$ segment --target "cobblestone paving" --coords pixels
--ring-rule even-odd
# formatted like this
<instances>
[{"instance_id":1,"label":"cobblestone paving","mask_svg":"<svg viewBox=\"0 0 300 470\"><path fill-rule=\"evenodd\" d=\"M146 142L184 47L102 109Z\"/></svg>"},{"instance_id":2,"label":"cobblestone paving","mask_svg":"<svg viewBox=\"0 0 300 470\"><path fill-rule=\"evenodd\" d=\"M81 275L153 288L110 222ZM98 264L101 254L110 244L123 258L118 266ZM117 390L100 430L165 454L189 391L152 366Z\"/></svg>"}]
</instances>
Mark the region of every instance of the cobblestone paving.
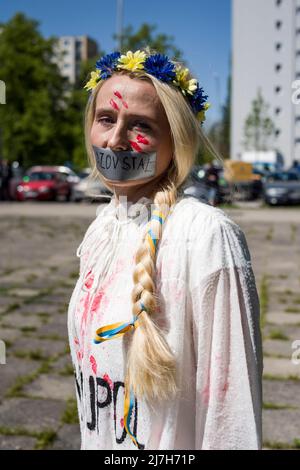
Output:
<instances>
[{"instance_id":1,"label":"cobblestone paving","mask_svg":"<svg viewBox=\"0 0 300 470\"><path fill-rule=\"evenodd\" d=\"M67 305L78 274L78 261L74 253L89 223L94 218L97 205L56 204L1 204L0 209L0 227L2 240L0 251L0 338L6 344L6 364L0 365L0 449L79 449L80 440L75 397L75 389L67 339ZM261 305L264 342L264 405L263 416L264 448L300 448L300 364L292 363L293 342L298 340L300 349L300 209L261 209L244 205L239 209L224 209L244 230L250 249Z\"/></svg>"}]
</instances>

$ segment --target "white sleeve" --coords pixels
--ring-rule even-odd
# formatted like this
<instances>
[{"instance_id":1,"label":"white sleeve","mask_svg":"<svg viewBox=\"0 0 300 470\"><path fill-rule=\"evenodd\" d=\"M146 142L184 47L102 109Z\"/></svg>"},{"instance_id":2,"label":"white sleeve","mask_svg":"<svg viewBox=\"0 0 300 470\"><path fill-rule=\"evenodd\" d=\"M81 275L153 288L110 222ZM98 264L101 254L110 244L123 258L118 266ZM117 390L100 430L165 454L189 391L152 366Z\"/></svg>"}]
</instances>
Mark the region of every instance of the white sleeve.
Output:
<instances>
[{"instance_id":1,"label":"white sleeve","mask_svg":"<svg viewBox=\"0 0 300 470\"><path fill-rule=\"evenodd\" d=\"M246 240L241 228L229 218L215 222L205 245L192 248L190 279L190 303L196 370L196 424L195 449L260 449L262 436L261 425L262 399L262 353L261 336L259 323L260 307L250 256ZM198 262L204 262L207 257L204 277ZM203 251L208 249L207 256L203 255Z\"/></svg>"}]
</instances>

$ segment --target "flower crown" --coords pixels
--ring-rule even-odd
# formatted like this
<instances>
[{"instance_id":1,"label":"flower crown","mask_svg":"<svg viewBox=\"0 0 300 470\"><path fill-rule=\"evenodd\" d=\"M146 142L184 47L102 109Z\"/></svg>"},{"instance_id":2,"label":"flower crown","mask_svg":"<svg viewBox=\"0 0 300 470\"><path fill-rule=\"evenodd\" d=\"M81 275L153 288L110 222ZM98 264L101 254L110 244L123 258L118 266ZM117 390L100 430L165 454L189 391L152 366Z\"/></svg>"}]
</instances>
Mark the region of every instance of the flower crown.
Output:
<instances>
[{"instance_id":1,"label":"flower crown","mask_svg":"<svg viewBox=\"0 0 300 470\"><path fill-rule=\"evenodd\" d=\"M135 52L129 51L124 55L119 52L115 52L105 55L96 62L96 70L91 72L91 77L84 87L89 91L96 87L98 82L107 79L112 75L114 71L125 70L138 73L143 71L166 83L172 84L179 88L184 97L186 97L194 113L201 124L205 121L205 112L211 106L206 101L208 97L196 79L191 77L189 69L182 66L172 61L165 55L159 53L151 54L139 50Z\"/></svg>"}]
</instances>

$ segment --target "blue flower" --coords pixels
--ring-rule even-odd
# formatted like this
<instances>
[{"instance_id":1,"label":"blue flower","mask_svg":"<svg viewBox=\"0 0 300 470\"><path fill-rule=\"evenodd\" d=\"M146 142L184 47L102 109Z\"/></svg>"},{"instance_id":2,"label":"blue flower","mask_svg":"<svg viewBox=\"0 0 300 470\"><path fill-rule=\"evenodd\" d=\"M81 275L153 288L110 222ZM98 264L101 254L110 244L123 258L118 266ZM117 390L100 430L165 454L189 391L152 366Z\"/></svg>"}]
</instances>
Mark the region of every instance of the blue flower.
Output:
<instances>
[{"instance_id":1,"label":"blue flower","mask_svg":"<svg viewBox=\"0 0 300 470\"><path fill-rule=\"evenodd\" d=\"M155 54L148 57L144 64L144 70L148 73L160 80L166 82L168 82L174 79L176 75L175 72L175 64L170 61L166 55L159 54Z\"/></svg>"},{"instance_id":2,"label":"blue flower","mask_svg":"<svg viewBox=\"0 0 300 470\"><path fill-rule=\"evenodd\" d=\"M192 96L189 96L189 101L194 113L198 113L204 109L204 105L208 97L208 95L204 95L204 91L202 87L199 87L199 83L196 89Z\"/></svg>"},{"instance_id":3,"label":"blue flower","mask_svg":"<svg viewBox=\"0 0 300 470\"><path fill-rule=\"evenodd\" d=\"M102 79L106 79L112 75L113 71L114 71L118 60L121 55L120 52L114 52L104 56L96 62L96 69L100 70L101 78Z\"/></svg>"}]
</instances>

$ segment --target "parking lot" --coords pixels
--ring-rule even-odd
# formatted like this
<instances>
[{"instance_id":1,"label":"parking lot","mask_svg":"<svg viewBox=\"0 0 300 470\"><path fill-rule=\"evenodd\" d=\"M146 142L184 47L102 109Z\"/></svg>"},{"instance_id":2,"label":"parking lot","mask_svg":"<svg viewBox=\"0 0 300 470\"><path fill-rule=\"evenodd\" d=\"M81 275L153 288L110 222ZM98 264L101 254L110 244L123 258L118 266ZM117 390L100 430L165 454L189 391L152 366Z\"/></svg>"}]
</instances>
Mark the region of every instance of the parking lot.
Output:
<instances>
[{"instance_id":1,"label":"parking lot","mask_svg":"<svg viewBox=\"0 0 300 470\"><path fill-rule=\"evenodd\" d=\"M67 337L67 308L69 299L77 277L79 267L75 252L89 224L95 216L98 204L78 203L24 203L8 202L0 204L1 256L0 279L0 339L6 343L6 364L0 365L0 449L78 449L80 444L72 366L70 360ZM244 230L251 254L261 306L261 317L264 341L264 405L263 414L264 448L300 448L300 365L292 361L293 341L300 341L300 207L261 207L261 202L242 203L236 208L223 208Z\"/></svg>"}]
</instances>

